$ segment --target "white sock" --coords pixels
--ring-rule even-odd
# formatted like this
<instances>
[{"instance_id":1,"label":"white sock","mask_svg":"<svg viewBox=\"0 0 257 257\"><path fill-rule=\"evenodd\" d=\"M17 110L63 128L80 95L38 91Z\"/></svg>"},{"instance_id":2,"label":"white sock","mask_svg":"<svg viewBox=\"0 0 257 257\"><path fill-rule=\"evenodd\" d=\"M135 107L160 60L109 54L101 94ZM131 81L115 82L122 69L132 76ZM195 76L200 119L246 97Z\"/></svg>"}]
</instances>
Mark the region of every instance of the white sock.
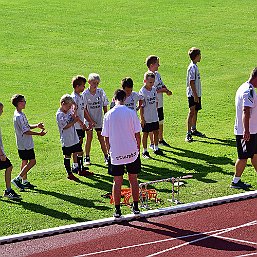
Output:
<instances>
[{"instance_id":1,"label":"white sock","mask_svg":"<svg viewBox=\"0 0 257 257\"><path fill-rule=\"evenodd\" d=\"M159 149L158 146L159 145L154 145L154 149L155 151Z\"/></svg>"},{"instance_id":2,"label":"white sock","mask_svg":"<svg viewBox=\"0 0 257 257\"><path fill-rule=\"evenodd\" d=\"M23 179L23 184L28 182L28 180L26 178L24 181Z\"/></svg>"},{"instance_id":3,"label":"white sock","mask_svg":"<svg viewBox=\"0 0 257 257\"><path fill-rule=\"evenodd\" d=\"M238 181L242 178L240 177L235 177L234 175L233 182L234 183L238 183Z\"/></svg>"},{"instance_id":4,"label":"white sock","mask_svg":"<svg viewBox=\"0 0 257 257\"><path fill-rule=\"evenodd\" d=\"M147 152L147 148L144 148L143 151L143 153Z\"/></svg>"},{"instance_id":5,"label":"white sock","mask_svg":"<svg viewBox=\"0 0 257 257\"><path fill-rule=\"evenodd\" d=\"M22 178L19 174L16 178L16 179L21 180L22 180Z\"/></svg>"},{"instance_id":6,"label":"white sock","mask_svg":"<svg viewBox=\"0 0 257 257\"><path fill-rule=\"evenodd\" d=\"M74 163L72 164L73 168L74 169L78 167L78 163Z\"/></svg>"}]
</instances>

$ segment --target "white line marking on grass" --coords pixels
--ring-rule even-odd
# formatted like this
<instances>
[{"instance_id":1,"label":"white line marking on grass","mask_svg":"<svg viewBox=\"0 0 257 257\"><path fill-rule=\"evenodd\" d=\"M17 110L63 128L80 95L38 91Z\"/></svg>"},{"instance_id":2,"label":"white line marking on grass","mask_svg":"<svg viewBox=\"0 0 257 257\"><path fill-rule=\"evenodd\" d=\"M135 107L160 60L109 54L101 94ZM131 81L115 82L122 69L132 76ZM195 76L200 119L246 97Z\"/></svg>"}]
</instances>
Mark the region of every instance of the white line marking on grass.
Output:
<instances>
[{"instance_id":1,"label":"white line marking on grass","mask_svg":"<svg viewBox=\"0 0 257 257\"><path fill-rule=\"evenodd\" d=\"M257 223L257 221L256 220L251 222L237 226L225 229L223 231L212 234L198 239L192 240L192 241L181 244L174 247L169 248L162 251L160 251L150 255L145 256L147 257L151 257L159 255L163 253L167 252L180 248L184 246L186 246L193 243L207 239L211 237L214 237L220 234L221 234L235 230L241 228L249 226L256 225Z\"/></svg>"},{"instance_id":2,"label":"white line marking on grass","mask_svg":"<svg viewBox=\"0 0 257 257\"><path fill-rule=\"evenodd\" d=\"M257 255L257 253L249 253L251 254L247 254L235 256L236 257L241 257L252 256Z\"/></svg>"}]
</instances>

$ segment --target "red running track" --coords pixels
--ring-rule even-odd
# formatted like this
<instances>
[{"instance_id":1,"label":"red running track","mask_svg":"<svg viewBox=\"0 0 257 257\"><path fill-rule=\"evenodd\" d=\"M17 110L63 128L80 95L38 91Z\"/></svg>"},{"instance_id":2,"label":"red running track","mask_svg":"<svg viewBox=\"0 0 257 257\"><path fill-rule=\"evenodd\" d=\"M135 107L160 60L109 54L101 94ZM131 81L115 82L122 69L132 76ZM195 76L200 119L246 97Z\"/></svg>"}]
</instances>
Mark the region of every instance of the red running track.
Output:
<instances>
[{"instance_id":1,"label":"red running track","mask_svg":"<svg viewBox=\"0 0 257 257\"><path fill-rule=\"evenodd\" d=\"M163 257L170 256L207 256L242 257L246 256L257 257L257 198L254 198L195 210L149 218L117 224L75 232L3 245L0 245L0 257L19 257L23 256L38 257L75 257L94 256L98 257L129 256L134 256L139 257L144 256L159 256Z\"/></svg>"}]
</instances>

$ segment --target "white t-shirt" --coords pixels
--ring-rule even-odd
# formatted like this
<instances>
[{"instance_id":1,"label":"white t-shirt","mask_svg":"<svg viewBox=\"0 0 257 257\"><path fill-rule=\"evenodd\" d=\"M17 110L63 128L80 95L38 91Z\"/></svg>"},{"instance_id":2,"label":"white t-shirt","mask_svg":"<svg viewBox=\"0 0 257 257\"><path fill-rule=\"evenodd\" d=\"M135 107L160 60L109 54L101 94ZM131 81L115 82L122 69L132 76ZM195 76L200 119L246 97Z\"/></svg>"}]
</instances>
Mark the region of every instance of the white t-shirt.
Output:
<instances>
[{"instance_id":1,"label":"white t-shirt","mask_svg":"<svg viewBox=\"0 0 257 257\"><path fill-rule=\"evenodd\" d=\"M130 163L134 162L137 158L139 153L139 149L137 147L137 142L135 137L135 133L141 132L141 127L140 122L135 112L123 105L115 105L112 109L107 112L104 117L103 124L102 136L109 138L111 163L114 165L118 165Z\"/></svg>"},{"instance_id":2,"label":"white t-shirt","mask_svg":"<svg viewBox=\"0 0 257 257\"><path fill-rule=\"evenodd\" d=\"M32 137L32 135L29 135L23 134L31 129L30 128L27 118L23 112L19 112L16 110L15 109L13 119L15 131L16 139L16 143L18 150L29 150L34 148L34 143Z\"/></svg>"},{"instance_id":3,"label":"white t-shirt","mask_svg":"<svg viewBox=\"0 0 257 257\"><path fill-rule=\"evenodd\" d=\"M156 90L157 91L163 88L164 86L164 84L161 78L161 76L159 72L157 71L154 72L155 76L155 81L154 86ZM163 93L157 93L158 99L158 108L164 107L163 106Z\"/></svg>"},{"instance_id":4,"label":"white t-shirt","mask_svg":"<svg viewBox=\"0 0 257 257\"><path fill-rule=\"evenodd\" d=\"M79 143L79 138L78 136L74 125L67 129L64 129L64 127L73 121L72 115L72 111L70 110L66 113L65 113L59 109L58 110L56 114L56 120L58 125L60 136L60 140L63 148L64 147L69 147Z\"/></svg>"},{"instance_id":5,"label":"white t-shirt","mask_svg":"<svg viewBox=\"0 0 257 257\"><path fill-rule=\"evenodd\" d=\"M144 118L146 123L158 122L157 103L158 101L156 89L153 86L151 90L152 91L147 90L144 85L140 90L139 93L143 98L143 102L142 106L144 109Z\"/></svg>"},{"instance_id":6,"label":"white t-shirt","mask_svg":"<svg viewBox=\"0 0 257 257\"><path fill-rule=\"evenodd\" d=\"M96 122L95 128L102 128L103 116L103 106L107 106L109 103L106 95L103 89L101 88L97 88L95 95L92 95L88 89L85 90L82 95L83 95L85 106L87 109L91 118Z\"/></svg>"},{"instance_id":7,"label":"white t-shirt","mask_svg":"<svg viewBox=\"0 0 257 257\"><path fill-rule=\"evenodd\" d=\"M76 111L77 115L83 123L84 121L84 100L82 95L78 94L73 91L71 94L71 96L75 102L76 104L77 109ZM79 123L80 122L76 122L75 124L75 128L78 129L82 129Z\"/></svg>"},{"instance_id":8,"label":"white t-shirt","mask_svg":"<svg viewBox=\"0 0 257 257\"><path fill-rule=\"evenodd\" d=\"M133 110L136 111L138 101L141 100L143 100L143 97L136 92L132 91L133 92L129 95L131 96L126 97L125 102L124 100L124 105Z\"/></svg>"},{"instance_id":9,"label":"white t-shirt","mask_svg":"<svg viewBox=\"0 0 257 257\"><path fill-rule=\"evenodd\" d=\"M189 97L193 96L193 93L190 85L190 81L194 81L195 82L196 92L198 97L201 97L202 94L201 83L199 70L197 64L194 64L192 60L188 67L187 72L187 88L186 93L188 98Z\"/></svg>"},{"instance_id":10,"label":"white t-shirt","mask_svg":"<svg viewBox=\"0 0 257 257\"><path fill-rule=\"evenodd\" d=\"M234 130L234 134L237 135L243 135L244 130L242 116L243 118L243 108L246 106L251 108L250 111L250 115L249 126L250 134L256 134L257 132L257 96L254 88L253 85L248 82L243 83L238 89L236 93L235 99L236 111L236 116Z\"/></svg>"}]
</instances>

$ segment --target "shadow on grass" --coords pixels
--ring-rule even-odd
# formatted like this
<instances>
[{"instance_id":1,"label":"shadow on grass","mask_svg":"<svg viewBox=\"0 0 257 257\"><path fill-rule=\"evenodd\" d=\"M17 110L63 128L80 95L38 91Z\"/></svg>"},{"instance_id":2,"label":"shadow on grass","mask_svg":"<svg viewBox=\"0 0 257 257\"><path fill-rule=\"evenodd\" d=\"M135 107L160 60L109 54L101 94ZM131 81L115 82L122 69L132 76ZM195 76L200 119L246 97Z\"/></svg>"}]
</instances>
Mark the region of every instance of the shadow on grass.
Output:
<instances>
[{"instance_id":1,"label":"shadow on grass","mask_svg":"<svg viewBox=\"0 0 257 257\"><path fill-rule=\"evenodd\" d=\"M197 141L202 143L211 144L216 144L228 146L232 147L236 147L236 140L234 139L221 139L213 137L209 137L207 136L205 137L194 137L194 141ZM209 141L209 140L213 140L214 142ZM207 141L204 139L208 139L208 141Z\"/></svg>"}]
</instances>

